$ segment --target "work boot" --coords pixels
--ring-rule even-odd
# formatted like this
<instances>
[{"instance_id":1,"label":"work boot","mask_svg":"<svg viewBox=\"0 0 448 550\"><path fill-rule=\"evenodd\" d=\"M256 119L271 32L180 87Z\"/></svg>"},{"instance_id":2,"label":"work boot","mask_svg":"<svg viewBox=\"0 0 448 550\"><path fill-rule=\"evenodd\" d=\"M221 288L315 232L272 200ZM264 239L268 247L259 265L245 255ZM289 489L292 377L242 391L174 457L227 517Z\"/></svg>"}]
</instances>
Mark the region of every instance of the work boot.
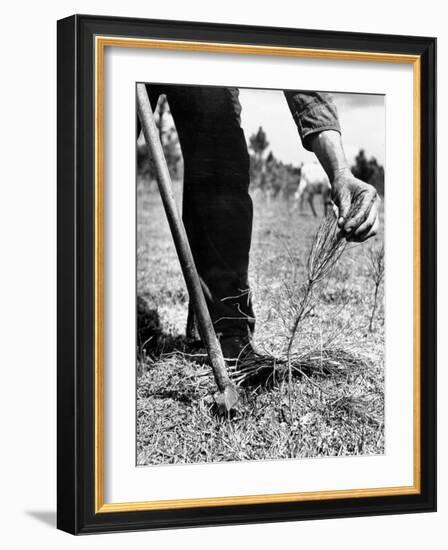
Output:
<instances>
[{"instance_id":1,"label":"work boot","mask_svg":"<svg viewBox=\"0 0 448 550\"><path fill-rule=\"evenodd\" d=\"M234 381L237 385L254 386L259 386L274 382L273 376L275 369L275 358L262 353L257 350L248 336L236 336L228 337L221 337L220 342L224 358Z\"/></svg>"},{"instance_id":2,"label":"work boot","mask_svg":"<svg viewBox=\"0 0 448 550\"><path fill-rule=\"evenodd\" d=\"M220 343L224 358L227 364L235 367L240 366L249 360L259 358L262 356L257 352L248 336L222 336L220 339Z\"/></svg>"}]
</instances>

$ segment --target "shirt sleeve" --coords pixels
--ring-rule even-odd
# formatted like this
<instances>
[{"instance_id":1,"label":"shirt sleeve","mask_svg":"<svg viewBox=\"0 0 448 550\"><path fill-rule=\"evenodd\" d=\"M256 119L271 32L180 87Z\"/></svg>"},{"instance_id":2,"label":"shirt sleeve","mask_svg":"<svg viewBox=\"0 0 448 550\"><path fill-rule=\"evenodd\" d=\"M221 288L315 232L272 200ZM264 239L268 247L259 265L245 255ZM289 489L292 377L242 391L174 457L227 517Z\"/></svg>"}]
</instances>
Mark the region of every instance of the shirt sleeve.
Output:
<instances>
[{"instance_id":1,"label":"shirt sleeve","mask_svg":"<svg viewBox=\"0 0 448 550\"><path fill-rule=\"evenodd\" d=\"M341 133L337 110L336 106L332 99L331 94L320 92L289 90L285 90L284 94L293 117L298 129L304 148L311 151L309 140L312 134L325 130L334 130Z\"/></svg>"}]
</instances>

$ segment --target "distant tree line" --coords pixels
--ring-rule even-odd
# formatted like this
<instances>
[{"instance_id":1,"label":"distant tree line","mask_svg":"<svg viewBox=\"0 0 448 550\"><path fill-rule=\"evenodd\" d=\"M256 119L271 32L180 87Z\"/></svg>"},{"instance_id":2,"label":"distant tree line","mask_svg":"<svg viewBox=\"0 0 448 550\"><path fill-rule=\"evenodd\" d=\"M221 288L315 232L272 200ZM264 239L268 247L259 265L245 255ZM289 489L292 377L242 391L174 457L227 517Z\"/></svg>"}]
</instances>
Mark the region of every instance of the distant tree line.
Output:
<instances>
[{"instance_id":1,"label":"distant tree line","mask_svg":"<svg viewBox=\"0 0 448 550\"><path fill-rule=\"evenodd\" d=\"M361 180L374 186L380 195L384 196L384 166L379 165L375 157L368 159L363 149L361 149L355 159L355 163L351 168L353 175Z\"/></svg>"},{"instance_id":2,"label":"distant tree line","mask_svg":"<svg viewBox=\"0 0 448 550\"><path fill-rule=\"evenodd\" d=\"M286 198L294 194L298 186L300 177L300 167L284 163L276 159L272 151L265 155L269 145L266 133L260 126L258 131L250 136L249 141L251 189L259 189L269 196L274 198L279 196ZM351 169L356 177L374 186L380 195L384 195L384 168L377 161L375 157L367 158L364 148L360 150Z\"/></svg>"},{"instance_id":3,"label":"distant tree line","mask_svg":"<svg viewBox=\"0 0 448 550\"><path fill-rule=\"evenodd\" d=\"M161 95L154 113L157 127L158 127L160 140L162 144L169 171L172 179L177 180L181 178L183 173L183 161L179 142L177 132L174 126L166 124L170 113L168 102L165 95ZM139 140L137 144L137 166L138 176L151 182L155 180L156 174L154 163L152 158L148 153L147 147L144 141Z\"/></svg>"},{"instance_id":4,"label":"distant tree line","mask_svg":"<svg viewBox=\"0 0 448 550\"><path fill-rule=\"evenodd\" d=\"M271 198L281 197L286 198L295 193L298 185L300 173L300 168L296 167L291 164L286 164L276 158L271 150L265 158L265 153L269 145L266 134L262 127L259 127L258 131L249 137L250 173L250 186L252 190L258 189Z\"/></svg>"},{"instance_id":5,"label":"distant tree line","mask_svg":"<svg viewBox=\"0 0 448 550\"><path fill-rule=\"evenodd\" d=\"M265 130L260 126L257 131L249 137L248 145L250 160L250 190L260 190L266 197L273 198L281 197L286 199L293 195L297 189L300 177L300 166L282 162L274 156L272 150L267 153L269 143ZM167 123L170 113L169 106L165 96L161 96L155 111L155 118L170 173L173 180L178 180L182 178L183 170L183 159L176 129L173 125ZM367 158L364 149L360 150L351 169L356 177L374 186L380 195L384 195L384 168L377 161L375 157ZM139 177L151 181L155 180L156 174L152 158L148 155L147 148L143 140L139 140L137 148L137 168Z\"/></svg>"}]
</instances>

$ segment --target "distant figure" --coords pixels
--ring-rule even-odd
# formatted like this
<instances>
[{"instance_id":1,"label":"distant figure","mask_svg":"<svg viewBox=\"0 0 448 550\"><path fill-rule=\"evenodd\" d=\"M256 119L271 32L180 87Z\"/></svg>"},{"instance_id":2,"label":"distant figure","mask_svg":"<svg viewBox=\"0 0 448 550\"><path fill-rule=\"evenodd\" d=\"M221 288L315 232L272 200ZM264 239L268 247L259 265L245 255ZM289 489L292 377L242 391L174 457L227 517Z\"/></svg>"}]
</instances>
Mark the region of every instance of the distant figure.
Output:
<instances>
[{"instance_id":1,"label":"distant figure","mask_svg":"<svg viewBox=\"0 0 448 550\"><path fill-rule=\"evenodd\" d=\"M321 165L317 163L305 163L301 166L299 186L294 196L295 210L298 206L300 212L303 212L305 199L307 201L314 216L318 217L314 206L314 195L321 195L324 209L324 213L326 216L328 207L332 204L331 197L331 186L327 175Z\"/></svg>"}]
</instances>

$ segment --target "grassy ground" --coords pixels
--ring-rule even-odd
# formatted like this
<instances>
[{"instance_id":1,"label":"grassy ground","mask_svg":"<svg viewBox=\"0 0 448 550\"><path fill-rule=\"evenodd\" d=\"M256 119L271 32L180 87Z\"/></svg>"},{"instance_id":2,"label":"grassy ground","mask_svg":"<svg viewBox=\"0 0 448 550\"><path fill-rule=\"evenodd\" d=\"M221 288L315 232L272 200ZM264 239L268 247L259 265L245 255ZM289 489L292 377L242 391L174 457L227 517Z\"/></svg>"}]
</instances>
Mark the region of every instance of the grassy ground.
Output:
<instances>
[{"instance_id":1,"label":"grassy ground","mask_svg":"<svg viewBox=\"0 0 448 550\"><path fill-rule=\"evenodd\" d=\"M383 234L362 245L349 245L333 271L316 289L311 313L301 326L295 342L295 353L330 348L337 354L349 354L357 359L356 367L348 367L330 373L317 369L296 374L289 386L287 376L268 387L243 388L241 404L232 417L218 417L213 398L215 385L209 368L183 355L188 296L158 194L140 188L138 206L137 288L139 296L151 310L150 326L138 351L137 381L137 461L139 465L169 463L209 462L327 456L382 454L384 450L384 374L383 370L384 326L383 289L380 285L372 332L368 329L373 304L374 286L369 259L369 249L381 247ZM266 201L262 196L254 196L255 216L250 272L257 321L256 344L268 353L281 355L288 340L288 331L281 320L288 314L288 288L299 287L306 274L306 255L319 224L309 213L291 212L289 204L282 200Z\"/></svg>"}]
</instances>

